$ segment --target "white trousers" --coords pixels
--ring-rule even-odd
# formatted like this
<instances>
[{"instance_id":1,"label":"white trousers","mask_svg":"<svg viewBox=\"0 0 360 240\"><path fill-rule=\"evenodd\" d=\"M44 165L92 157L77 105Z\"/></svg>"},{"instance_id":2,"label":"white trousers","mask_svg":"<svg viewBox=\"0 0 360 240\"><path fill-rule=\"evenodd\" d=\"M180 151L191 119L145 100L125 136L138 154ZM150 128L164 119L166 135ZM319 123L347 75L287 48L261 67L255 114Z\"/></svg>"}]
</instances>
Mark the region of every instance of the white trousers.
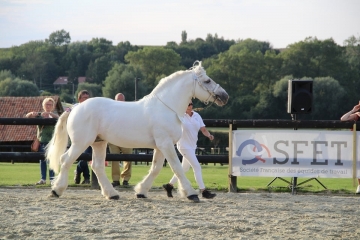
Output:
<instances>
[{"instance_id":1,"label":"white trousers","mask_svg":"<svg viewBox=\"0 0 360 240\"><path fill-rule=\"evenodd\" d=\"M200 190L205 189L205 186L202 177L202 170L195 153L195 149L178 149L182 156L183 156L182 161L182 165L184 172L186 172L190 169L190 165L193 168L194 176L197 183L199 187ZM175 184L178 179L175 174L170 181L171 184Z\"/></svg>"}]
</instances>

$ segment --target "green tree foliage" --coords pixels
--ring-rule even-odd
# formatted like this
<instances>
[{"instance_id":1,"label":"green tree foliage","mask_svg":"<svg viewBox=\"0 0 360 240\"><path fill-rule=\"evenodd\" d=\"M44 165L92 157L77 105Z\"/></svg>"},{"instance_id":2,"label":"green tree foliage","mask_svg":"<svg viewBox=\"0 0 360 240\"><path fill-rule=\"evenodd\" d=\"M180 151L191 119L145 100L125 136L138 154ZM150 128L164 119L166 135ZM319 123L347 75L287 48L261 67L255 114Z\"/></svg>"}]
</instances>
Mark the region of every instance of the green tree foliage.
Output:
<instances>
[{"instance_id":1,"label":"green tree foliage","mask_svg":"<svg viewBox=\"0 0 360 240\"><path fill-rule=\"evenodd\" d=\"M136 52L139 48L139 47L131 45L132 44L128 41L124 41L126 42L122 42L118 43L114 50L115 57L112 58L112 60L113 60L120 63L125 63L125 56L129 51L133 51Z\"/></svg>"},{"instance_id":2,"label":"green tree foliage","mask_svg":"<svg viewBox=\"0 0 360 240\"><path fill-rule=\"evenodd\" d=\"M100 85L95 84L91 83L86 83L80 83L78 86L77 90L75 94L76 97L79 91L80 92L82 90L86 90L90 93L90 97L102 97L102 90Z\"/></svg>"},{"instance_id":3,"label":"green tree foliage","mask_svg":"<svg viewBox=\"0 0 360 240\"><path fill-rule=\"evenodd\" d=\"M183 69L180 65L181 58L179 54L172 50L160 47L146 47L135 52L131 51L125 56L125 60L129 62L133 66L138 66L144 74L145 76L144 82L152 89L156 86L158 78L164 75L169 75L178 70Z\"/></svg>"},{"instance_id":4,"label":"green tree foliage","mask_svg":"<svg viewBox=\"0 0 360 240\"><path fill-rule=\"evenodd\" d=\"M339 120L343 112L342 107L342 100L346 95L345 91L338 81L330 77L321 77L313 79L311 78L305 77L299 80L313 80L313 106L311 114L298 114L298 119L327 120ZM276 82L273 88L273 92L274 100L271 102L275 105L269 105L270 107L276 105L280 107L271 109L275 111L274 113L282 119L286 119L286 116L291 117L287 114L288 86L288 81L295 78L293 76L289 75Z\"/></svg>"},{"instance_id":5,"label":"green tree foliage","mask_svg":"<svg viewBox=\"0 0 360 240\"><path fill-rule=\"evenodd\" d=\"M120 64L115 64L113 68L110 71L107 78L105 80L103 89L103 97L114 98L116 94L122 92L125 96L127 101L131 101L135 99L135 78L139 79L137 84L137 99L142 98L147 93L147 89L143 83L143 75L140 70L130 65Z\"/></svg>"},{"instance_id":6,"label":"green tree foliage","mask_svg":"<svg viewBox=\"0 0 360 240\"><path fill-rule=\"evenodd\" d=\"M311 114L309 114L309 118L314 120L319 119L328 120L332 120L334 119L339 120L340 118L347 109L343 108L342 100L346 97L346 93L344 89L337 80L331 77L318 77L313 80L313 110ZM353 103L356 104L357 102Z\"/></svg>"},{"instance_id":7,"label":"green tree foliage","mask_svg":"<svg viewBox=\"0 0 360 240\"><path fill-rule=\"evenodd\" d=\"M360 89L360 80L359 82L360 76L360 37L356 38L355 36L352 36L345 41L345 47L344 60L347 64L348 70L346 71L347 75L346 79L349 80L341 82L341 85L345 87L348 93L347 96L347 101L343 103L345 108L349 109L354 106L355 103L360 100L358 93L358 89Z\"/></svg>"},{"instance_id":8,"label":"green tree foliage","mask_svg":"<svg viewBox=\"0 0 360 240\"><path fill-rule=\"evenodd\" d=\"M319 40L313 37L291 44L285 49L273 49L269 42L258 41L254 39L235 40L225 40L217 35L208 34L205 40L200 38L189 39L186 31L182 31L180 42L168 42L165 47L140 47L131 45L129 41L121 42L115 46L109 40L102 38L94 38L90 41L70 42L70 34L62 30L53 33L44 41L31 41L22 45L0 50L0 82L5 85L0 89L4 93L11 92L9 86L22 91L21 85L12 85L21 79L43 91L60 93L63 99L72 99L72 85L64 86L60 92L54 88L53 83L59 76L66 76L71 80L83 76L89 77L85 86L74 83L75 88L90 90L94 96L101 96L103 89L105 95L111 98L118 92L125 93L128 101L134 99L135 77L140 78L138 85L137 98L140 98L151 91L161 78L169 75L178 70L190 68L197 59L203 61L207 74L223 87L230 95L229 103L224 108L210 107L203 110L202 115L207 118L244 119L291 119L287 111L287 83L289 79L314 79L314 106L312 114L304 114L303 119L339 119L345 109L351 109L358 101L358 90L360 86L360 38L353 36L346 40L343 47L336 44L333 39ZM203 108L203 104L195 101L196 107ZM38 96L38 91L34 89L34 94ZM332 97L325 100L328 95ZM336 93L334 89L340 89Z\"/></svg>"},{"instance_id":9,"label":"green tree foliage","mask_svg":"<svg viewBox=\"0 0 360 240\"><path fill-rule=\"evenodd\" d=\"M45 40L45 42L51 45L55 46L59 46L67 44L69 44L71 41L70 33L62 29L54 32L50 34L48 39Z\"/></svg>"},{"instance_id":10,"label":"green tree foliage","mask_svg":"<svg viewBox=\"0 0 360 240\"><path fill-rule=\"evenodd\" d=\"M100 57L101 58L96 59L94 63L90 62L86 76L89 79L91 79L91 82L100 85L102 85L103 82L107 76L109 70L112 68L113 64L108 57L104 56Z\"/></svg>"},{"instance_id":11,"label":"green tree foliage","mask_svg":"<svg viewBox=\"0 0 360 240\"><path fill-rule=\"evenodd\" d=\"M181 43L186 43L187 41L187 32L186 31L182 31L181 36Z\"/></svg>"},{"instance_id":12,"label":"green tree foliage","mask_svg":"<svg viewBox=\"0 0 360 240\"><path fill-rule=\"evenodd\" d=\"M233 53L239 52L245 49L249 50L251 52L255 52L259 51L264 54L267 53L265 52L272 49L272 48L269 42L258 41L253 39L247 38L249 39L241 40L237 43L231 46L230 45L229 52L235 52Z\"/></svg>"},{"instance_id":13,"label":"green tree foliage","mask_svg":"<svg viewBox=\"0 0 360 240\"><path fill-rule=\"evenodd\" d=\"M316 38L306 38L305 40L289 45L289 48L281 53L281 57L284 59L282 73L284 75L292 74L296 78L300 78L304 76L311 77L322 77L331 76L337 79L343 79L343 74L341 70L345 65L341 58L342 52L342 48L335 43L332 39L321 41Z\"/></svg>"},{"instance_id":14,"label":"green tree foliage","mask_svg":"<svg viewBox=\"0 0 360 240\"><path fill-rule=\"evenodd\" d=\"M179 46L174 42L167 42L166 48L172 49L176 52L181 55L181 64L187 69L193 66L193 63L197 60L203 60L210 57L215 56L215 55L228 50L230 46L236 42L233 40L224 40L224 38L219 38L217 34L213 35L208 33L206 40L199 38L195 40L189 40L183 41L183 37L187 36L186 31L182 31L182 40Z\"/></svg>"},{"instance_id":15,"label":"green tree foliage","mask_svg":"<svg viewBox=\"0 0 360 240\"><path fill-rule=\"evenodd\" d=\"M13 96L17 97L22 96L39 96L39 90L36 85L28 81L15 78L16 79L12 79L8 78L0 82L0 96Z\"/></svg>"},{"instance_id":16,"label":"green tree foliage","mask_svg":"<svg viewBox=\"0 0 360 240\"><path fill-rule=\"evenodd\" d=\"M186 69L188 69L193 66L194 63L198 58L199 60L197 52L195 48L187 45L182 45L178 46L175 42L168 42L166 46L166 48L172 49L181 56L181 63L180 63L183 67L184 65Z\"/></svg>"},{"instance_id":17,"label":"green tree foliage","mask_svg":"<svg viewBox=\"0 0 360 240\"><path fill-rule=\"evenodd\" d=\"M10 70L1 70L0 73L0 81L7 79L7 78L14 79L15 77L11 72Z\"/></svg>"},{"instance_id":18,"label":"green tree foliage","mask_svg":"<svg viewBox=\"0 0 360 240\"><path fill-rule=\"evenodd\" d=\"M27 79L31 81L38 86L38 88L42 89L45 87L51 90L53 81L57 78L58 74L58 69L53 52L49 50L49 45L42 41L32 41L17 47L13 47L13 52L15 57L13 62L16 66L14 71L10 69L13 72L20 78Z\"/></svg>"},{"instance_id":19,"label":"green tree foliage","mask_svg":"<svg viewBox=\"0 0 360 240\"><path fill-rule=\"evenodd\" d=\"M269 88L276 80L278 76L275 74L267 76L267 70L273 67L274 63L270 61L266 61L266 57L259 51L253 52L245 48L239 52L232 52L228 51L218 55L217 59L212 59L208 61L205 61L205 66L209 65L208 74L226 90L230 97L228 105L224 107L226 109L221 111L221 113L228 117L241 119L242 118L253 118L254 113L254 109L257 105L263 94L270 95ZM266 56L270 58L275 56ZM232 109L236 109L236 111L232 111Z\"/></svg>"},{"instance_id":20,"label":"green tree foliage","mask_svg":"<svg viewBox=\"0 0 360 240\"><path fill-rule=\"evenodd\" d=\"M112 41L108 40L104 38L93 38L88 44L88 48L93 55L93 59L95 59L108 54L109 53L114 49L114 46L112 45Z\"/></svg>"},{"instance_id":21,"label":"green tree foliage","mask_svg":"<svg viewBox=\"0 0 360 240\"><path fill-rule=\"evenodd\" d=\"M227 51L235 42L234 40L225 40L222 36L220 39L216 33L214 36L212 34L208 34L205 41L206 42L210 44L215 48L216 54Z\"/></svg>"},{"instance_id":22,"label":"green tree foliage","mask_svg":"<svg viewBox=\"0 0 360 240\"><path fill-rule=\"evenodd\" d=\"M62 89L61 93L60 94L60 98L62 102L71 103L73 104L77 102L77 97L73 96L68 89Z\"/></svg>"},{"instance_id":23,"label":"green tree foliage","mask_svg":"<svg viewBox=\"0 0 360 240\"><path fill-rule=\"evenodd\" d=\"M93 53L89 50L87 42L83 41L84 42L75 42L68 45L67 50L67 51L60 64L61 70L64 74L61 74L67 76L71 79L81 76L85 76L89 65L93 57Z\"/></svg>"},{"instance_id":24,"label":"green tree foliage","mask_svg":"<svg viewBox=\"0 0 360 240\"><path fill-rule=\"evenodd\" d=\"M41 96L52 96L53 94L51 92L47 91L42 91L40 95ZM70 102L71 102L71 101L70 100Z\"/></svg>"}]
</instances>

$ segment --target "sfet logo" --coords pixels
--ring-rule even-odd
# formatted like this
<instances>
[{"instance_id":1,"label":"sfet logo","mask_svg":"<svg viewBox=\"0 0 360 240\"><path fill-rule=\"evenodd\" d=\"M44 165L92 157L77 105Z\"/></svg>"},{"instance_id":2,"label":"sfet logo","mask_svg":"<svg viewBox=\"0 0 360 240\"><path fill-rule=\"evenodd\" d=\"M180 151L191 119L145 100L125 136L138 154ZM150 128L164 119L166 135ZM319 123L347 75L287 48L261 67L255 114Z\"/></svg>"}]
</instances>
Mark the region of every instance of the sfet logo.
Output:
<instances>
[{"instance_id":1,"label":"sfet logo","mask_svg":"<svg viewBox=\"0 0 360 240\"><path fill-rule=\"evenodd\" d=\"M237 150L236 153L237 156L241 156L243 151L247 151L247 153L253 156L253 158L248 160L242 159L242 164L245 165L249 164L253 164L259 161L263 162L264 163L267 161L261 157L266 152L268 157L270 158L271 156L270 152L268 148L268 147L263 144L261 144L257 141L253 139L248 139L241 144Z\"/></svg>"},{"instance_id":2,"label":"sfet logo","mask_svg":"<svg viewBox=\"0 0 360 240\"><path fill-rule=\"evenodd\" d=\"M327 153L329 147L335 152L332 156L332 164L339 166L343 166L343 163L341 159L342 153L341 154L343 148L347 148L347 141L297 141L279 140L274 142L272 150L273 150L273 158L267 145L266 138L263 137L265 144L260 143L254 139L248 139L241 143L236 152L237 156L241 157L243 165L254 164L260 161L265 164L264 153L270 161L271 157L272 159L272 164L286 164L290 161L290 165L299 165L298 155L307 155L307 157L310 161L310 165L328 165L329 161L328 159L322 156L323 152Z\"/></svg>"}]
</instances>

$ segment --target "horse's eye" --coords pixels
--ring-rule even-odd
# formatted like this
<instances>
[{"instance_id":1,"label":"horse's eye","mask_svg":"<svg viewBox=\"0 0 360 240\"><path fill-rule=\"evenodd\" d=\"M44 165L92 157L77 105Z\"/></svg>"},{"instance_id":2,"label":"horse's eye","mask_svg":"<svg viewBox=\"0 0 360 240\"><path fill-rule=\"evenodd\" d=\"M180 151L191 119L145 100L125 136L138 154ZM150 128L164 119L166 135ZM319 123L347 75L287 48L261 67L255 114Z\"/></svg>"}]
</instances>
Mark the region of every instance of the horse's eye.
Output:
<instances>
[{"instance_id":1,"label":"horse's eye","mask_svg":"<svg viewBox=\"0 0 360 240\"><path fill-rule=\"evenodd\" d=\"M209 79L204 82L207 83L207 84L211 82L211 80Z\"/></svg>"}]
</instances>

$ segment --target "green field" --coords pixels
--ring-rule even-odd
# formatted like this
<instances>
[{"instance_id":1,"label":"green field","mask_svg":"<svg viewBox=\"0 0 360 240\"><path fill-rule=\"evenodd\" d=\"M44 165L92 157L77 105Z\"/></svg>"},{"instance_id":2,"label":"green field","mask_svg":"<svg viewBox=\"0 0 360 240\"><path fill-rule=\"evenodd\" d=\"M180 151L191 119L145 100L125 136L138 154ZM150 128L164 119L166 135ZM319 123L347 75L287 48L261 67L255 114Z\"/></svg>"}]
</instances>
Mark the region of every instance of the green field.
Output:
<instances>
[{"instance_id":1,"label":"green field","mask_svg":"<svg viewBox=\"0 0 360 240\"><path fill-rule=\"evenodd\" d=\"M15 163L14 164L8 163L0 163L0 187L9 186L34 186L35 182L39 181L40 177L40 167L38 163ZM298 192L308 192L319 193L326 192L348 194L353 194L356 188L353 185L353 180L340 178L339 179L331 178L331 179L326 178L322 179L317 179L327 187L326 191L317 181L313 180L299 186ZM239 191L272 191L291 192L289 184L278 179L273 182L270 189L267 187L268 183L274 178L264 177L237 177L237 186ZM206 187L213 190L223 191L227 191L228 187L228 165L221 166L220 164L210 164L208 165L202 165L203 173L203 177ZM133 165L132 176L130 180L130 185L134 185L140 181L147 173L150 167L145 164L140 164L136 165ZM162 184L167 183L173 175L168 164L167 166L163 168L158 177L154 180L153 188L161 188ZM74 171L76 166L74 163L69 174L69 187L81 186L90 188L90 185L76 185L73 183ZM194 179L192 169L186 175L196 190L198 187ZM106 173L111 182L111 167L106 167ZM298 184L308 179L298 178ZM47 178L47 186L36 186L39 187L50 187L49 181ZM290 181L290 178L284 178L289 181Z\"/></svg>"}]
</instances>

